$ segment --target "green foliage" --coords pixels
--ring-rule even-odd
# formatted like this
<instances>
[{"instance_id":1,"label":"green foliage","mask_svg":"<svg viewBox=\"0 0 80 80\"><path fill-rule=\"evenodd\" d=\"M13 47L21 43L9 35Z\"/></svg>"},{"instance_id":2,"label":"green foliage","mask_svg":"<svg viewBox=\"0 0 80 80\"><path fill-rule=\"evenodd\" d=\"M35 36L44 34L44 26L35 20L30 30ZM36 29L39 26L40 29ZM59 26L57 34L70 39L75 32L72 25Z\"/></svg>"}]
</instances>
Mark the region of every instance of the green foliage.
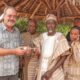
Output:
<instances>
[{"instance_id":1,"label":"green foliage","mask_svg":"<svg viewBox=\"0 0 80 80\"><path fill-rule=\"evenodd\" d=\"M15 26L21 31L19 32L23 32L27 30L28 20L23 18L21 18L17 20Z\"/></svg>"},{"instance_id":2,"label":"green foliage","mask_svg":"<svg viewBox=\"0 0 80 80\"><path fill-rule=\"evenodd\" d=\"M19 19L18 19L15 25L18 29L19 27L20 32L25 32L27 30L28 24L28 20L23 18ZM70 31L71 27L71 25L67 24L59 24L57 27L56 31L61 32L66 36L69 31ZM45 24L43 21L38 21L38 27L37 31L42 32L48 31L47 30Z\"/></svg>"},{"instance_id":3,"label":"green foliage","mask_svg":"<svg viewBox=\"0 0 80 80\"><path fill-rule=\"evenodd\" d=\"M37 31L41 32L45 32L47 30L44 22L43 21L39 21L38 23L38 27Z\"/></svg>"},{"instance_id":4,"label":"green foliage","mask_svg":"<svg viewBox=\"0 0 80 80\"><path fill-rule=\"evenodd\" d=\"M64 36L68 35L67 34L70 30L72 26L69 24L58 24L57 27L56 31L59 32L63 33ZM47 31L45 23L43 21L39 21L38 24L38 30L39 32L43 32Z\"/></svg>"},{"instance_id":5,"label":"green foliage","mask_svg":"<svg viewBox=\"0 0 80 80\"><path fill-rule=\"evenodd\" d=\"M65 37L70 30L71 29L71 25L67 24L59 24L57 27L56 31L61 32L64 34Z\"/></svg>"}]
</instances>

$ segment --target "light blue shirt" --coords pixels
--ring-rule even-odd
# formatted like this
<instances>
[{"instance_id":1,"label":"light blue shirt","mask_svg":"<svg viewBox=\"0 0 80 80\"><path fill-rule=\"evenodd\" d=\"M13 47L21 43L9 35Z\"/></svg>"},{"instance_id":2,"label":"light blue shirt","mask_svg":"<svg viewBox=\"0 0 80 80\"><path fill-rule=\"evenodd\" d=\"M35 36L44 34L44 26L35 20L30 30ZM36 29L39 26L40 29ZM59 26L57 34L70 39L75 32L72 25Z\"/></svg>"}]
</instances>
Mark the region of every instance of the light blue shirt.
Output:
<instances>
[{"instance_id":1,"label":"light blue shirt","mask_svg":"<svg viewBox=\"0 0 80 80\"><path fill-rule=\"evenodd\" d=\"M7 31L7 30L3 23L0 23L0 48L4 48L9 49L17 48L17 47L21 46L22 42L19 30L18 29L14 27L12 32ZM17 74L19 69L19 56L15 55L7 55L5 56L0 56L0 76L4 76L13 75Z\"/></svg>"}]
</instances>

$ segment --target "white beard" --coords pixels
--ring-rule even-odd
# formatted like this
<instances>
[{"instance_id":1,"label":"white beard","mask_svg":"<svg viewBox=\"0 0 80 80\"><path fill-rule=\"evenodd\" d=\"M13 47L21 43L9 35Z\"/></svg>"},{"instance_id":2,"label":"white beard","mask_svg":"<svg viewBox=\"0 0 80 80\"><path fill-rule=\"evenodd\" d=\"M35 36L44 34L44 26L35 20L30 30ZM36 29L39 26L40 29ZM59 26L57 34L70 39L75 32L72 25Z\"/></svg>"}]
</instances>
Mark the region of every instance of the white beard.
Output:
<instances>
[{"instance_id":1,"label":"white beard","mask_svg":"<svg viewBox=\"0 0 80 80\"><path fill-rule=\"evenodd\" d=\"M52 33L53 31L51 29L47 32Z\"/></svg>"}]
</instances>

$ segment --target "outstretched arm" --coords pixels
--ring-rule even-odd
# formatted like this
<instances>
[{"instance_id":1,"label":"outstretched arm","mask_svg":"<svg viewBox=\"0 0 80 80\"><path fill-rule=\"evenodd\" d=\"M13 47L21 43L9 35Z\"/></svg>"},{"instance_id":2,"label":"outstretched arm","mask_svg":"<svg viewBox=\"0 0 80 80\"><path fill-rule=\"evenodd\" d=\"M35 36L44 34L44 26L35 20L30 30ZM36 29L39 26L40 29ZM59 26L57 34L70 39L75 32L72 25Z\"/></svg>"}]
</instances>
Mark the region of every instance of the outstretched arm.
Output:
<instances>
[{"instance_id":1,"label":"outstretched arm","mask_svg":"<svg viewBox=\"0 0 80 80\"><path fill-rule=\"evenodd\" d=\"M48 80L49 80L49 79L56 70L57 69L63 64L67 56L68 55L63 55L65 56L60 56L60 58L54 66L43 75L41 80L45 80L43 79Z\"/></svg>"},{"instance_id":2,"label":"outstretched arm","mask_svg":"<svg viewBox=\"0 0 80 80\"><path fill-rule=\"evenodd\" d=\"M18 56L23 55L25 55L23 54L27 51L26 50L22 50L18 48L14 49L8 49L0 48L0 56L11 55L20 55Z\"/></svg>"}]
</instances>

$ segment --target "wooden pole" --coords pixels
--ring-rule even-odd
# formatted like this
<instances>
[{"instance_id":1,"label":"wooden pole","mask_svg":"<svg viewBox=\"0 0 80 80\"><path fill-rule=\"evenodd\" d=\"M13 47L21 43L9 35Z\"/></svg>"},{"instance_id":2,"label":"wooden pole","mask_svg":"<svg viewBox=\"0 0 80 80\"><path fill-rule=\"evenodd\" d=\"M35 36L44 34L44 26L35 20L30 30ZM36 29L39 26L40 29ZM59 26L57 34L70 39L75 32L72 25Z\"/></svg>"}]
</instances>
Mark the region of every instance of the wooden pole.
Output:
<instances>
[{"instance_id":1,"label":"wooden pole","mask_svg":"<svg viewBox=\"0 0 80 80\"><path fill-rule=\"evenodd\" d=\"M33 18L35 14L38 10L40 7L42 3L43 2L40 2L34 11L30 17L32 19Z\"/></svg>"},{"instance_id":2,"label":"wooden pole","mask_svg":"<svg viewBox=\"0 0 80 80\"><path fill-rule=\"evenodd\" d=\"M58 9L57 14L57 18L59 24L61 20L60 12L60 9Z\"/></svg>"},{"instance_id":3,"label":"wooden pole","mask_svg":"<svg viewBox=\"0 0 80 80\"><path fill-rule=\"evenodd\" d=\"M53 0L52 4L53 10L56 8L56 0Z\"/></svg>"},{"instance_id":4,"label":"wooden pole","mask_svg":"<svg viewBox=\"0 0 80 80\"><path fill-rule=\"evenodd\" d=\"M61 0L56 8L56 11L60 8L61 4L65 1L63 0Z\"/></svg>"},{"instance_id":5,"label":"wooden pole","mask_svg":"<svg viewBox=\"0 0 80 80\"><path fill-rule=\"evenodd\" d=\"M16 9L18 9L24 5L26 4L27 6L27 4L29 1L30 0L25 0L25 1L21 3L17 6L16 5Z\"/></svg>"},{"instance_id":6,"label":"wooden pole","mask_svg":"<svg viewBox=\"0 0 80 80\"><path fill-rule=\"evenodd\" d=\"M36 5L36 1L38 0L35 0L35 1L32 6L31 6L29 10L33 9L34 5Z\"/></svg>"},{"instance_id":7,"label":"wooden pole","mask_svg":"<svg viewBox=\"0 0 80 80\"><path fill-rule=\"evenodd\" d=\"M67 1L65 3L71 15L73 14L69 5Z\"/></svg>"},{"instance_id":8,"label":"wooden pole","mask_svg":"<svg viewBox=\"0 0 80 80\"><path fill-rule=\"evenodd\" d=\"M78 14L80 14L80 10L75 6L77 5L73 5Z\"/></svg>"},{"instance_id":9,"label":"wooden pole","mask_svg":"<svg viewBox=\"0 0 80 80\"><path fill-rule=\"evenodd\" d=\"M45 10L45 16L47 13L47 7Z\"/></svg>"},{"instance_id":10,"label":"wooden pole","mask_svg":"<svg viewBox=\"0 0 80 80\"><path fill-rule=\"evenodd\" d=\"M45 0L46 3L49 8L50 10L51 8L51 7L47 0Z\"/></svg>"}]
</instances>

